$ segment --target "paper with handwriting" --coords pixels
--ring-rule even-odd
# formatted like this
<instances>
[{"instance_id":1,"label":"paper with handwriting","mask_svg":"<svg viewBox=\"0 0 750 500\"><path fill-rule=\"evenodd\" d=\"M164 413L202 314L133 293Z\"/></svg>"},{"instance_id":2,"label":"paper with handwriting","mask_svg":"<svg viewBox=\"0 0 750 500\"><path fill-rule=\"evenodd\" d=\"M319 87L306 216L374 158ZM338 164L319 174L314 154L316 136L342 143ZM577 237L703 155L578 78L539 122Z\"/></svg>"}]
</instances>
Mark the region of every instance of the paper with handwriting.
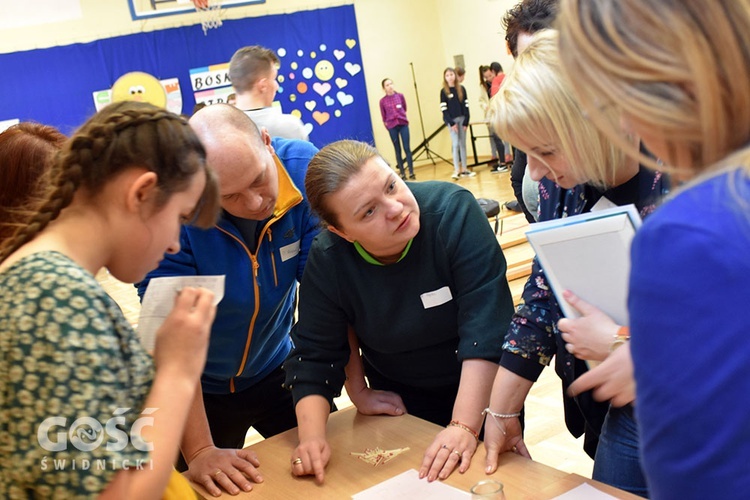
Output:
<instances>
[{"instance_id":1,"label":"paper with handwriting","mask_svg":"<svg viewBox=\"0 0 750 500\"><path fill-rule=\"evenodd\" d=\"M142 301L142 305L138 323L137 333L147 351L153 352L156 338L156 333L173 308L177 294L183 287L200 287L208 289L214 293L214 306L222 300L224 293L225 275L218 276L182 276L154 278L150 280Z\"/></svg>"}]
</instances>

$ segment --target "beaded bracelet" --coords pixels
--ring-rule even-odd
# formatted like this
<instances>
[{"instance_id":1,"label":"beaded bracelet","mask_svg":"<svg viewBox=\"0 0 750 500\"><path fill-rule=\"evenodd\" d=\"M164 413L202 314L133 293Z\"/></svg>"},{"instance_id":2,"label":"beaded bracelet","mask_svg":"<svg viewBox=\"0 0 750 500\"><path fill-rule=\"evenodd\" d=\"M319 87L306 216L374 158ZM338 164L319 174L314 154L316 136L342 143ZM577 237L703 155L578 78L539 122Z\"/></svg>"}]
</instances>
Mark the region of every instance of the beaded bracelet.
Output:
<instances>
[{"instance_id":1,"label":"beaded bracelet","mask_svg":"<svg viewBox=\"0 0 750 500\"><path fill-rule=\"evenodd\" d=\"M501 425L499 419L505 419L516 418L520 416L520 412L513 413L509 414L498 413L494 412L488 407L482 411L482 417L488 414L492 416L493 420L500 431L506 436L506 431L503 425Z\"/></svg>"},{"instance_id":2,"label":"beaded bracelet","mask_svg":"<svg viewBox=\"0 0 750 500\"><path fill-rule=\"evenodd\" d=\"M495 418L515 418L520 417L520 412L513 413L509 414L498 413L494 412L488 407L489 408L485 408L482 412L482 416L484 416L488 414Z\"/></svg>"},{"instance_id":3,"label":"beaded bracelet","mask_svg":"<svg viewBox=\"0 0 750 500\"><path fill-rule=\"evenodd\" d=\"M458 427L468 432L478 441L479 441L479 434L468 426L464 424L457 420L454 420L450 421L449 426L451 426Z\"/></svg>"}]
</instances>

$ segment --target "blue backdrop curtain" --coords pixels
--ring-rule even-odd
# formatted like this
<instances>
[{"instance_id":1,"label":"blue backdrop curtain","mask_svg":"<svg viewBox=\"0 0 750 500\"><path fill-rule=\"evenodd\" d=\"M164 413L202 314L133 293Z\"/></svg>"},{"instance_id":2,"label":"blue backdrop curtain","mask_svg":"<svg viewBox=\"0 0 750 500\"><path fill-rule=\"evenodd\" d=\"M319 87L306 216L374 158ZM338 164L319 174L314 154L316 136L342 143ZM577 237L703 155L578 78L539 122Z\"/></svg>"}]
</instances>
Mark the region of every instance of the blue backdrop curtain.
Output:
<instances>
[{"instance_id":1,"label":"blue backdrop curtain","mask_svg":"<svg viewBox=\"0 0 750 500\"><path fill-rule=\"evenodd\" d=\"M311 141L320 147L338 139L349 138L372 142L373 138L354 8L349 5L338 7L279 15L224 21L224 25L205 34L200 25L169 29L99 40L94 42L0 55L0 120L16 118L54 125L68 134L95 111L93 92L110 88L119 77L128 72L141 71L162 79L178 77L183 99L183 112L191 112L195 101L189 75L190 69L227 63L234 51L243 46L259 44L275 50L280 56L280 88L277 98L284 112L298 114L309 130Z\"/></svg>"}]
</instances>

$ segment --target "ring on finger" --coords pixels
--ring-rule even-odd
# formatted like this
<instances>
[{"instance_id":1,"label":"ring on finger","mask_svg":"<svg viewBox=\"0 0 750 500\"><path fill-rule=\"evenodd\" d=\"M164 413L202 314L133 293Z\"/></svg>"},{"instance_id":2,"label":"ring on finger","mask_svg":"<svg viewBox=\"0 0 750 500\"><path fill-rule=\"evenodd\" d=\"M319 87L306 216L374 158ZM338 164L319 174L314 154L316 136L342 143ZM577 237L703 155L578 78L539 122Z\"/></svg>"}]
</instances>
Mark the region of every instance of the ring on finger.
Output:
<instances>
[{"instance_id":1,"label":"ring on finger","mask_svg":"<svg viewBox=\"0 0 750 500\"><path fill-rule=\"evenodd\" d=\"M301 465L302 463L302 459L299 457L296 458L296 459L292 461L292 464L295 465Z\"/></svg>"},{"instance_id":2,"label":"ring on finger","mask_svg":"<svg viewBox=\"0 0 750 500\"><path fill-rule=\"evenodd\" d=\"M455 454L460 458L462 455L462 453L457 450L455 450L455 449L451 451L451 454Z\"/></svg>"},{"instance_id":3,"label":"ring on finger","mask_svg":"<svg viewBox=\"0 0 750 500\"><path fill-rule=\"evenodd\" d=\"M220 469L216 469L218 470L212 474L214 477L218 477L219 475L223 473L224 472Z\"/></svg>"}]
</instances>

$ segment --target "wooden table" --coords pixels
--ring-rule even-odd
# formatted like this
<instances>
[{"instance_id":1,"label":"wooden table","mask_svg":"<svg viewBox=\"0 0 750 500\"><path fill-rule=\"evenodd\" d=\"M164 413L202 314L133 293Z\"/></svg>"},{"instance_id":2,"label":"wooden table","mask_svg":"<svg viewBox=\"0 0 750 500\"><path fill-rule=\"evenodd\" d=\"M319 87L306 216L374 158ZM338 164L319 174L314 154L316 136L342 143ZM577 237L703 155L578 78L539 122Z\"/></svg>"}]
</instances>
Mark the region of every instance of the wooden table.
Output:
<instances>
[{"instance_id":1,"label":"wooden table","mask_svg":"<svg viewBox=\"0 0 750 500\"><path fill-rule=\"evenodd\" d=\"M436 425L409 415L397 417L360 415L354 407L331 414L328 425L328 439L332 449L332 456L327 468L324 485L317 485L312 477L297 478L291 475L291 455L297 444L297 430L293 429L250 446L259 456L264 483L254 484L253 491L235 496L224 494L222 498L288 499L349 499L352 495L410 469L419 470L424 452L441 428ZM444 482L467 492L473 484L483 479L492 478L503 483L507 500L534 499L550 499L586 482L617 498L635 499L639 497L581 476L564 472L508 452L501 456L498 470L490 477L484 473L485 446L480 445L466 474L454 473ZM385 464L373 466L349 454L377 447L386 450L408 447L411 448ZM213 499L199 484L192 485L204 498Z\"/></svg>"}]
</instances>

